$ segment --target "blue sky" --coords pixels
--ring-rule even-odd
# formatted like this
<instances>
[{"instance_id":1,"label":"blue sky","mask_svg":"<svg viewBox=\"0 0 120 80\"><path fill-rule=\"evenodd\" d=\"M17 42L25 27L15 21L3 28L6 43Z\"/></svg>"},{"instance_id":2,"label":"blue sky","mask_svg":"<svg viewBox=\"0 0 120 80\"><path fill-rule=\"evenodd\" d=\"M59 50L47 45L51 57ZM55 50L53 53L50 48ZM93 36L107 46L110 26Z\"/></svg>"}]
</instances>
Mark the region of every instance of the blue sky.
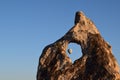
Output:
<instances>
[{"instance_id":1,"label":"blue sky","mask_svg":"<svg viewBox=\"0 0 120 80\"><path fill-rule=\"evenodd\" d=\"M49 44L52 43L64 35L74 24L74 16L76 11L83 11L87 17L88 17L93 20L93 21L101 33L104 39L112 45L113 54L114 54L116 58L120 65L120 42L120 11L120 0L58 0L60 1L52 0L0 0L0 80L35 80L36 76L38 61L39 57L41 54L44 47ZM81 56L81 50L79 46L74 44L70 44L68 47L73 49L73 54L70 55L70 58L73 60Z\"/></svg>"}]
</instances>

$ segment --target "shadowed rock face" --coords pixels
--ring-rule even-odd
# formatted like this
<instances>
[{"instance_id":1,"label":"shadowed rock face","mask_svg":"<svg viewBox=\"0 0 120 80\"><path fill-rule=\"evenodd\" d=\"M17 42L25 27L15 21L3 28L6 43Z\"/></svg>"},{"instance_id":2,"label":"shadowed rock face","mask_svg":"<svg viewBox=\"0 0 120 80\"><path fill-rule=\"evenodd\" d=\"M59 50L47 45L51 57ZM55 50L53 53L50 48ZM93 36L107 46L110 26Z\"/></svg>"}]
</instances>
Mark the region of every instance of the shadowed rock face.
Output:
<instances>
[{"instance_id":1,"label":"shadowed rock face","mask_svg":"<svg viewBox=\"0 0 120 80\"><path fill-rule=\"evenodd\" d=\"M75 16L75 25L61 38L52 44L49 45L45 47L39 59L39 62L37 74L37 80L120 80L120 78L119 67L115 58L112 53L111 48L111 46L101 37L100 33L95 26L93 22L84 15L83 12L77 12ZM66 51L67 48L69 43L75 43L81 46L82 52L82 57L81 57L73 63L72 63L71 59L67 56Z\"/></svg>"}]
</instances>

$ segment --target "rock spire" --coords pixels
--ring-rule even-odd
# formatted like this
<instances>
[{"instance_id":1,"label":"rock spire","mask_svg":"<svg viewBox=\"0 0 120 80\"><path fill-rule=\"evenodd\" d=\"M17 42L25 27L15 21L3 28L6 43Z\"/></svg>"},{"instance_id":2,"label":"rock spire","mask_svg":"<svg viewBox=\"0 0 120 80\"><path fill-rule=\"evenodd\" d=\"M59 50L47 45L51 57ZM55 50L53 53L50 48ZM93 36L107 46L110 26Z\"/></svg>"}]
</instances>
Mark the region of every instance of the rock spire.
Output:
<instances>
[{"instance_id":1,"label":"rock spire","mask_svg":"<svg viewBox=\"0 0 120 80\"><path fill-rule=\"evenodd\" d=\"M85 16L83 12L76 12L75 19L75 24L63 37L59 39L55 42L51 44L46 46L43 51L39 59L38 69L37 74L37 80L120 80L120 75L118 63L113 55L111 50L111 46L101 37L100 33L97 29L93 22L88 18ZM82 57L81 57L72 63L70 58L67 56L66 51L67 48L69 43L75 43L81 46L82 52Z\"/></svg>"}]
</instances>

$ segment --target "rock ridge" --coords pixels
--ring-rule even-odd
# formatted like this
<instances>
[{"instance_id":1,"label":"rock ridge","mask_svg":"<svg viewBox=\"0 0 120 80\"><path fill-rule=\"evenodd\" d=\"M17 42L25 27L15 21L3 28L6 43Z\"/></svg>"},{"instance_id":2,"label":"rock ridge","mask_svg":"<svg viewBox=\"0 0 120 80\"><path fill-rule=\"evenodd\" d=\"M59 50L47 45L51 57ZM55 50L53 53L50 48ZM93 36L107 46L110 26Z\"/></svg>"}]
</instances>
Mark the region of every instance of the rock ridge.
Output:
<instances>
[{"instance_id":1,"label":"rock ridge","mask_svg":"<svg viewBox=\"0 0 120 80\"><path fill-rule=\"evenodd\" d=\"M100 33L94 24L90 19L85 16L83 12L76 12L75 18L74 25L63 37L59 39L55 42L49 45L44 48L42 53L39 59L39 61L37 73L37 80L120 80L120 77L119 66L113 54L112 53L111 47L102 37ZM71 59L67 56L66 51L67 48L69 43L75 43L81 46L82 52L82 57L81 57L72 63Z\"/></svg>"}]
</instances>

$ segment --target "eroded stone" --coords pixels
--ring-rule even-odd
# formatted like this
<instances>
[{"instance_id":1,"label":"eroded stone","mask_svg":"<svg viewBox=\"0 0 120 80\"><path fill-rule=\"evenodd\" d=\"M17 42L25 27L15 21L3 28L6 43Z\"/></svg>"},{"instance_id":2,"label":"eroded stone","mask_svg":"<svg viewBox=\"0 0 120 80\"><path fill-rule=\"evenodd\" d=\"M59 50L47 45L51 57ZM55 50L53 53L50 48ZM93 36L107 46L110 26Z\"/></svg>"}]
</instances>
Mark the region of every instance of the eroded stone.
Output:
<instances>
[{"instance_id":1,"label":"eroded stone","mask_svg":"<svg viewBox=\"0 0 120 80\"><path fill-rule=\"evenodd\" d=\"M52 44L49 45L45 47L39 59L39 62L37 76L37 80L120 80L120 76L118 63L113 55L111 50L111 46L101 37L100 33L95 26L93 22L84 15L83 12L77 12L75 18L75 25L61 38ZM67 56L66 50L68 46L69 43L76 43L81 46L82 52L83 53L82 56L73 63L72 63L71 59Z\"/></svg>"}]
</instances>

